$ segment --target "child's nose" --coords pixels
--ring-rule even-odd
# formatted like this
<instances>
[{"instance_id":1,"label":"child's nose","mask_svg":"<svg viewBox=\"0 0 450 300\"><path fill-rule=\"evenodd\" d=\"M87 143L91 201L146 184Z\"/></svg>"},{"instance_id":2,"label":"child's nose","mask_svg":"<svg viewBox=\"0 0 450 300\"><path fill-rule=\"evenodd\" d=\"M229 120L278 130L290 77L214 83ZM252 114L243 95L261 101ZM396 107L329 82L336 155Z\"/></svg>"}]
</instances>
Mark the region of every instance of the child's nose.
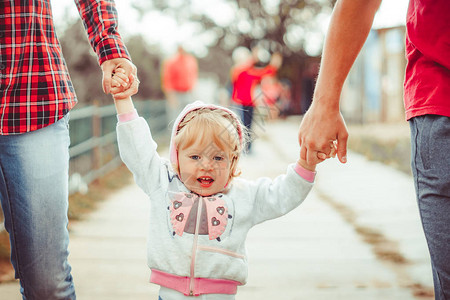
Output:
<instances>
[{"instance_id":1,"label":"child's nose","mask_svg":"<svg viewBox=\"0 0 450 300\"><path fill-rule=\"evenodd\" d=\"M202 166L204 170L212 170L214 167L214 160L212 159L205 158L203 161Z\"/></svg>"}]
</instances>

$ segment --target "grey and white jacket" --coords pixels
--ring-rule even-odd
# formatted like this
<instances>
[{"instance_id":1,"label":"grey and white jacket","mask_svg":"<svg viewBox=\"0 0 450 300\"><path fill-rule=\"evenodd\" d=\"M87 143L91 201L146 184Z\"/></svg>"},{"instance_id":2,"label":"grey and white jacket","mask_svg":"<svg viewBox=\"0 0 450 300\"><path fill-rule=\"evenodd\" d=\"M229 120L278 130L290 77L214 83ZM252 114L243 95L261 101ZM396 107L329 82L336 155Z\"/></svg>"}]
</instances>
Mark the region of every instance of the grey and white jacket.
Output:
<instances>
[{"instance_id":1,"label":"grey and white jacket","mask_svg":"<svg viewBox=\"0 0 450 300\"><path fill-rule=\"evenodd\" d=\"M248 269L245 243L248 232L254 226L265 221L282 216L300 205L306 197L313 184L302 177L297 164L289 165L285 174L279 176L274 179L262 178L255 181L251 181L236 177L223 192L209 197L203 197L193 193L186 188L172 168L169 160L161 158L157 151L157 144L153 139L147 122L143 118L135 117L128 121L118 123L117 128L118 141L121 158L133 174L137 184L149 197L151 204L149 220L150 224L148 239L148 265L152 271L152 282L180 291L187 295L198 295L204 293L235 293L237 285L246 284Z\"/></svg>"}]
</instances>

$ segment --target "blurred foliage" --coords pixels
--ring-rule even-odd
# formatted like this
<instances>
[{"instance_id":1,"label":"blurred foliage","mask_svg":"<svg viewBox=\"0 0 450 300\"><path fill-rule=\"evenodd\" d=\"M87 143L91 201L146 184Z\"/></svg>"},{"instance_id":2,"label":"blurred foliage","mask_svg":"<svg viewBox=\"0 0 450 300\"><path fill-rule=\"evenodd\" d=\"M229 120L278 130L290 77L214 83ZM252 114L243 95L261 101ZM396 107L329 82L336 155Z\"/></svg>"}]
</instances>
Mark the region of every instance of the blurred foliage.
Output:
<instances>
[{"instance_id":1,"label":"blurred foliage","mask_svg":"<svg viewBox=\"0 0 450 300\"><path fill-rule=\"evenodd\" d=\"M92 50L88 42L81 20L79 20L72 25L67 27L60 40L64 57L80 104L87 104L95 100L97 100L103 103L111 103L111 96L105 95L102 90L101 81L102 77L102 73L99 67L96 55Z\"/></svg>"},{"instance_id":2,"label":"blurred foliage","mask_svg":"<svg viewBox=\"0 0 450 300\"><path fill-rule=\"evenodd\" d=\"M284 58L283 65L279 72L279 77L289 79L292 84L293 98L299 102L302 95L302 84L305 76L312 76L308 71L310 64L317 64L323 38L321 24L324 16L330 14L336 0L223 0L235 10L234 18L229 25L225 26L207 14L196 11L193 1L155 0L151 2L136 0L130 0L131 5L141 13L141 19L145 17L146 12L153 10L159 10L175 18L179 25L197 23L199 34L209 33L209 35L215 37L209 46L209 50L206 56L199 59L199 66L202 71L212 72L218 75L221 84L225 86L229 78L229 71L233 63L231 57L233 50L241 45L250 48L257 43L271 53L276 51L281 53ZM308 43L313 37L316 41L316 50L314 54L308 51Z\"/></svg>"},{"instance_id":3,"label":"blurred foliage","mask_svg":"<svg viewBox=\"0 0 450 300\"><path fill-rule=\"evenodd\" d=\"M104 95L102 88L102 73L98 63L97 56L90 46L83 26L81 20L78 20L64 31L60 40L64 55L80 105L87 105L91 104L95 101L103 105L112 104L112 99L111 95ZM126 44L134 63L138 66L138 77L141 82L139 92L134 98L140 99L161 99L163 96L160 85L160 60L157 49L151 49L141 36L132 36L129 40L125 41Z\"/></svg>"},{"instance_id":4,"label":"blurred foliage","mask_svg":"<svg viewBox=\"0 0 450 300\"><path fill-rule=\"evenodd\" d=\"M233 50L241 46L250 47L257 44L271 53L278 51L283 55L284 60L278 77L288 79L292 84L292 96L300 107L300 100L304 94L305 77L314 79L315 75L310 73L310 65L319 63L319 55L323 38L321 25L325 17L329 15L336 0L224 0L220 2L230 8L232 12L229 22L221 21L209 14L198 9L199 1L191 0L157 0L151 1L129 0L129 5L138 12L140 21L151 15L152 11L158 11L175 19L180 28L195 25L196 35L207 37L207 49L204 56L199 58L199 67L201 72L216 74L221 85L225 86L229 80L229 71L233 63L231 58ZM95 99L101 103L111 103L111 96L103 94L101 87L101 73L96 56L90 48L81 22L78 20L74 25L68 26L61 38L64 53L80 103L89 103ZM140 90L136 98L159 99L163 97L160 86L160 67L163 54L157 45L150 46L142 36L136 35L129 38L125 42L134 62L138 68L138 75L141 81ZM311 44L316 44L315 50L307 49ZM149 28L149 30L158 30L158 28ZM302 110L298 107L297 112Z\"/></svg>"},{"instance_id":5,"label":"blurred foliage","mask_svg":"<svg viewBox=\"0 0 450 300\"><path fill-rule=\"evenodd\" d=\"M146 99L163 99L164 95L161 89L160 71L162 61L161 61L158 48L149 46L143 37L139 35L135 35L126 40L125 42L134 63L138 69L138 76L140 81L139 92L136 96L137 98Z\"/></svg>"}]
</instances>

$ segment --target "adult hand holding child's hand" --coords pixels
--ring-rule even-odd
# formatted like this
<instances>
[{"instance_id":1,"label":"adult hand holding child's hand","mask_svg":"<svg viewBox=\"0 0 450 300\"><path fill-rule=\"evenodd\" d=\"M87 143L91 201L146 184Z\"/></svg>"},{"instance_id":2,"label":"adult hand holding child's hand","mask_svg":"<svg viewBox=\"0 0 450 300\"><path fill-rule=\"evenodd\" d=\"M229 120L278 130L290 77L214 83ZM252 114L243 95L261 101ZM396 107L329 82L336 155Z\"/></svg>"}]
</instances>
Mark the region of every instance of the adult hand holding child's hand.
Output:
<instances>
[{"instance_id":1,"label":"adult hand holding child's hand","mask_svg":"<svg viewBox=\"0 0 450 300\"><path fill-rule=\"evenodd\" d=\"M136 72L127 77L125 69L120 68L116 68L112 74L110 92L113 96L115 100L124 99L133 95L137 93L138 91L140 81L137 77Z\"/></svg>"}]
</instances>

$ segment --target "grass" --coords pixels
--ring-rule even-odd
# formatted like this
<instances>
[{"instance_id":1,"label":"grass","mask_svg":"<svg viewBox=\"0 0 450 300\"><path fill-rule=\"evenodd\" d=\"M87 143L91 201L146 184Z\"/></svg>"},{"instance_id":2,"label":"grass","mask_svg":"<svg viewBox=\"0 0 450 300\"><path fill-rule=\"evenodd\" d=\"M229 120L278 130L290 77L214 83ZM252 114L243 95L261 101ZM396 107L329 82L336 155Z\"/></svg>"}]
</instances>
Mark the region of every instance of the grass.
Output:
<instances>
[{"instance_id":1,"label":"grass","mask_svg":"<svg viewBox=\"0 0 450 300\"><path fill-rule=\"evenodd\" d=\"M85 194L77 193L70 195L69 200L69 208L68 215L70 221L77 221L82 219L88 213L96 208L98 203L102 201L110 194L114 191L132 182L132 175L124 165L122 165L117 169L90 184L89 187L88 193Z\"/></svg>"},{"instance_id":2,"label":"grass","mask_svg":"<svg viewBox=\"0 0 450 300\"><path fill-rule=\"evenodd\" d=\"M410 146L409 128L406 122L395 124L378 124L354 126L349 126L349 133L348 148L355 152L362 154L371 160L378 161L391 166L411 176L410 157L411 153Z\"/></svg>"}]
</instances>

